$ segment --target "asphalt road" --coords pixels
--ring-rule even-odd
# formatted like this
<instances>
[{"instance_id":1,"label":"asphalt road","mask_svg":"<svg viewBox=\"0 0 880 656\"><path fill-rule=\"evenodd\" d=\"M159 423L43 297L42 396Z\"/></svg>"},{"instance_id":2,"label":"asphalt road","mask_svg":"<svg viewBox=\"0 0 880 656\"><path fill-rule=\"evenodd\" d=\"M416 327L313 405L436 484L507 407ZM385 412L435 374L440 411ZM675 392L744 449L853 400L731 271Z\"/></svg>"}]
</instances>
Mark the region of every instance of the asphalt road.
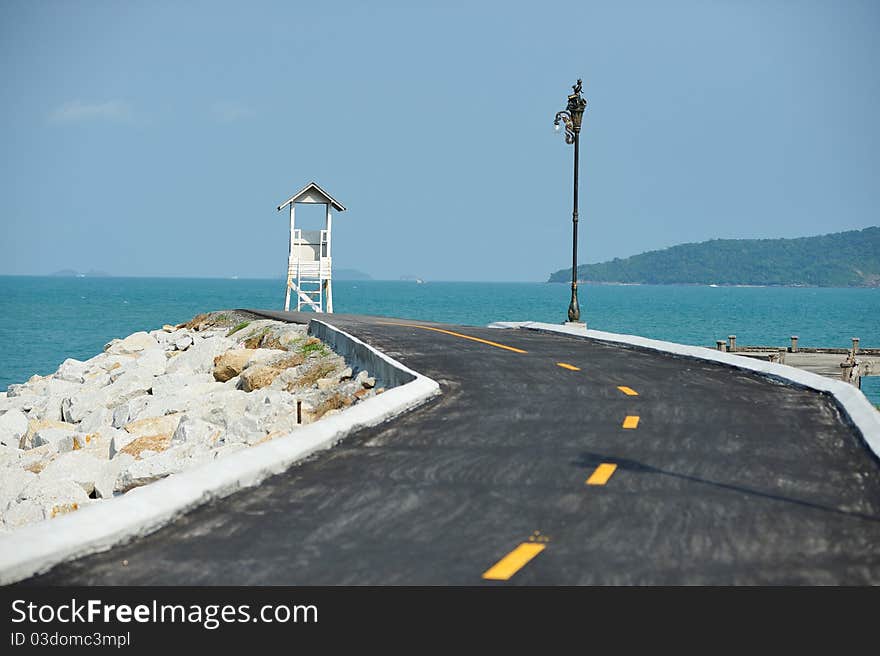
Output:
<instances>
[{"instance_id":1,"label":"asphalt road","mask_svg":"<svg viewBox=\"0 0 880 656\"><path fill-rule=\"evenodd\" d=\"M336 584L578 585L583 584L880 584L880 465L826 397L716 365L559 335L335 315L332 322L442 384L442 396L387 425L359 431L334 448L260 485L198 509L152 535L102 553L59 566L25 584L281 585ZM388 324L394 322L439 328L525 351L520 352L421 327ZM274 314L302 322L315 315Z\"/></svg>"}]
</instances>

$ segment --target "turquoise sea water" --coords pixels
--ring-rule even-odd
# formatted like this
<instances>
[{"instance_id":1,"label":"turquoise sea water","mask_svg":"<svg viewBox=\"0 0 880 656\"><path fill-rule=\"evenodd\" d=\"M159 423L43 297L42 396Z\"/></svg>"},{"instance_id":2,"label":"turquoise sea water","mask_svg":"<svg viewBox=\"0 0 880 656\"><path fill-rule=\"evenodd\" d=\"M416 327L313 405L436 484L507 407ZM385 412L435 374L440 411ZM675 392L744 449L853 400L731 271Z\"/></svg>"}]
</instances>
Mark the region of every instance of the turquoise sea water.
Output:
<instances>
[{"instance_id":1,"label":"turquoise sea water","mask_svg":"<svg viewBox=\"0 0 880 656\"><path fill-rule=\"evenodd\" d=\"M278 280L174 279L166 278L65 278L0 276L0 392L9 384L23 382L33 374L50 374L67 356L83 360L99 352L110 339L187 320L199 312L240 307L282 309L284 284ZM799 334L801 346L850 347L850 337L859 336L863 347L880 347L880 289L748 288L685 286L621 286L581 285L579 295L583 316L591 328L708 346L734 333L741 345L788 345L790 335ZM335 281L334 298L336 312L382 315L480 326L498 320L528 320L563 322L571 293L566 285L539 283L484 283L376 281ZM880 403L880 377L865 378L864 390L874 403Z\"/></svg>"}]
</instances>

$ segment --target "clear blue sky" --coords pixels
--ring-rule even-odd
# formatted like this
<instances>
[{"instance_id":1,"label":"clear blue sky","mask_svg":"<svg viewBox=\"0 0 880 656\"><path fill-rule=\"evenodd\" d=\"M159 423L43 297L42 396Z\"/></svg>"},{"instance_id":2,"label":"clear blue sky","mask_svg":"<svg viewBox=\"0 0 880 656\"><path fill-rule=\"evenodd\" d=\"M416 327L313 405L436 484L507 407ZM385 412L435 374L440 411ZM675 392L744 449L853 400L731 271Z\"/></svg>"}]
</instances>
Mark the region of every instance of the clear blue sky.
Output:
<instances>
[{"instance_id":1,"label":"clear blue sky","mask_svg":"<svg viewBox=\"0 0 880 656\"><path fill-rule=\"evenodd\" d=\"M571 148L552 132L552 119L579 75L589 102L582 135L581 262L593 262L704 239L803 236L877 225L880 202L880 2L862 2L459 2L38 2L6 0L0 4L0 153L0 274L41 274L64 268L106 270L117 275L282 277L287 249L286 218L273 208L312 178L350 208L334 222L334 264L391 280L408 273L436 280L539 280L570 263Z\"/></svg>"}]
</instances>

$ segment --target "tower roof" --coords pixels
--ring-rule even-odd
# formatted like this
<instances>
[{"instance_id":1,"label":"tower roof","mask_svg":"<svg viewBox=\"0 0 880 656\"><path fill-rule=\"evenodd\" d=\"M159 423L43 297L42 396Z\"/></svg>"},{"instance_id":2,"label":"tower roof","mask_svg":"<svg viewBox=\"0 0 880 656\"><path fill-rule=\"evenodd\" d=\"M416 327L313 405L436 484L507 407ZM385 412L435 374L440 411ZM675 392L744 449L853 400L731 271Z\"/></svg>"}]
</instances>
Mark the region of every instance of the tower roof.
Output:
<instances>
[{"instance_id":1,"label":"tower roof","mask_svg":"<svg viewBox=\"0 0 880 656\"><path fill-rule=\"evenodd\" d=\"M337 201L319 186L316 182L312 181L283 203L277 207L279 211L292 203L312 203L329 204L335 209L340 212L347 210L342 204Z\"/></svg>"}]
</instances>

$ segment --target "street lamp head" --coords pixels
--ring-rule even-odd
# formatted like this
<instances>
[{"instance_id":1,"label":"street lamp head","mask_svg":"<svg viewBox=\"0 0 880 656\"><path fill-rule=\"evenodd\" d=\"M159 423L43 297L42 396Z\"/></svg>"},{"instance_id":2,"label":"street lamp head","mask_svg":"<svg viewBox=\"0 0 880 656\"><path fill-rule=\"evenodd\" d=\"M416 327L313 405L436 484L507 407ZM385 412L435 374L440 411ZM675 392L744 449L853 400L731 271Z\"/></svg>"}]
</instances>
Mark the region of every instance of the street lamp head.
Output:
<instances>
[{"instance_id":1,"label":"street lamp head","mask_svg":"<svg viewBox=\"0 0 880 656\"><path fill-rule=\"evenodd\" d=\"M575 135L580 132L583 114L585 110L587 102L582 95L582 80L578 79L576 84L572 86L574 92L569 95L566 109L557 113L554 121L554 125L557 130L560 128L560 123L564 123L565 129L566 143L570 144L574 143Z\"/></svg>"},{"instance_id":2,"label":"street lamp head","mask_svg":"<svg viewBox=\"0 0 880 656\"><path fill-rule=\"evenodd\" d=\"M576 84L572 86L574 92L568 96L568 104L566 109L571 116L575 131L579 133L583 115L588 101L582 97L582 80L578 79Z\"/></svg>"}]
</instances>

